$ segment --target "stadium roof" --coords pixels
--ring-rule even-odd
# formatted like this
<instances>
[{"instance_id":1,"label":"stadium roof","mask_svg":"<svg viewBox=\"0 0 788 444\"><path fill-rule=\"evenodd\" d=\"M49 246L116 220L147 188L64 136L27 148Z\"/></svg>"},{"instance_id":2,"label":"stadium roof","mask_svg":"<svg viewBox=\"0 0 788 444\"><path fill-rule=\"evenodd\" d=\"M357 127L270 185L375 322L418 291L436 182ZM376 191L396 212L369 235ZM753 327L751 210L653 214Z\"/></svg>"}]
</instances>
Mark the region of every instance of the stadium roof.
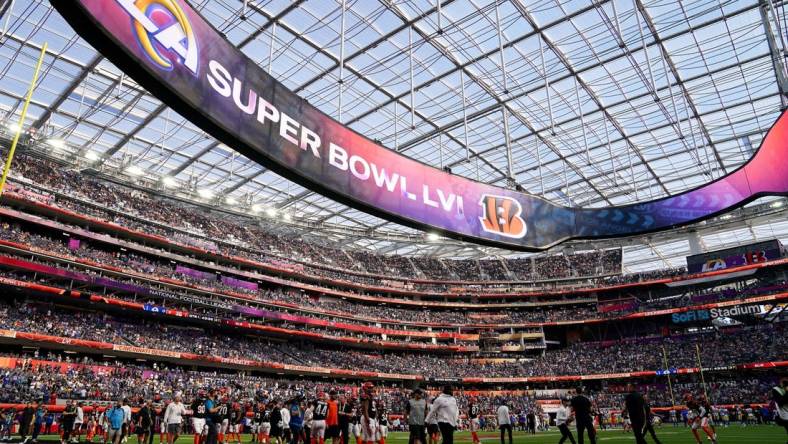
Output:
<instances>
[{"instance_id":1,"label":"stadium roof","mask_svg":"<svg viewBox=\"0 0 788 444\"><path fill-rule=\"evenodd\" d=\"M563 205L600 206L646 200L686 190L730 172L748 159L782 109L780 83L787 28L784 2L635 0L596 1L358 0L191 0L205 17L250 57L315 106L363 134L416 159L474 179L506 186L509 170L515 182L528 191ZM159 192L177 194L245 213L289 219L289 229L318 233L343 244L389 252L459 256L509 253L452 241L432 242L424 234L351 209L285 180L214 140L146 92L79 38L45 0L1 1L12 8L0 21L0 122L13 126L41 44L49 42L49 51L25 126L59 142L32 147L36 151L84 166L86 162L122 181L158 183ZM711 248L773 237L788 239L788 226L783 210L769 216L701 233L704 247ZM645 239L625 249L625 261L632 270L681 264L689 247L684 233Z\"/></svg>"}]
</instances>

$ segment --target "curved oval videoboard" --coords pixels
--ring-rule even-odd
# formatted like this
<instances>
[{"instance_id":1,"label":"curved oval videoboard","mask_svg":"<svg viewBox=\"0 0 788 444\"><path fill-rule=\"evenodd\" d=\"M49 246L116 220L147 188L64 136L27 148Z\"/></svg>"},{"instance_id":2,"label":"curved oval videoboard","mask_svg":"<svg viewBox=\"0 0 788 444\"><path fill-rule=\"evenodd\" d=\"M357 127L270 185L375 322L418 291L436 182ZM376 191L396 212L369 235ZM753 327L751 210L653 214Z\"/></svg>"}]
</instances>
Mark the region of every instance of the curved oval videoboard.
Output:
<instances>
[{"instance_id":1,"label":"curved oval videoboard","mask_svg":"<svg viewBox=\"0 0 788 444\"><path fill-rule=\"evenodd\" d=\"M542 250L570 239L588 239L627 236L667 229L708 218L764 195L785 195L788 190L787 142L788 120L783 113L770 130L753 159L735 171L708 184L674 196L633 205L588 209L563 207L531 195L470 180L421 163L379 145L330 118L275 80L219 33L184 0L50 0L54 6L83 38L160 100L221 141L268 168L304 186L353 207L402 224L477 243L519 250Z\"/></svg>"}]
</instances>

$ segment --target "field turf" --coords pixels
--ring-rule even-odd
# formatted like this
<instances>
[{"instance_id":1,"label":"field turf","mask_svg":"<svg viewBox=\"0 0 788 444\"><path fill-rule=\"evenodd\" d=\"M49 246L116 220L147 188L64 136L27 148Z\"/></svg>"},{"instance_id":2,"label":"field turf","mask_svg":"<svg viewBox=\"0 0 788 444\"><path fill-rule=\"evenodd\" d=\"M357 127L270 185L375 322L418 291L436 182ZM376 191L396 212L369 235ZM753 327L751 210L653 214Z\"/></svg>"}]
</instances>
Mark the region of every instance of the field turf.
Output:
<instances>
[{"instance_id":1,"label":"field turf","mask_svg":"<svg viewBox=\"0 0 788 444\"><path fill-rule=\"evenodd\" d=\"M783 428L775 426L761 426L741 427L737 425L726 428L718 427L718 443L723 444L784 444L788 442L788 438ZM677 428L667 425L657 429L657 434L663 444L696 444L688 428ZM554 444L558 442L560 436L557 430L553 428L550 432L540 432L535 435L527 435L521 432L514 432L514 444ZM625 433L619 429L614 430L600 431L597 436L597 442L602 443L634 443L634 439L631 433ZM407 444L408 438L407 433L391 432L385 444ZM500 442L498 434L494 432L479 432L483 444L496 444ZM466 432L457 432L455 436L455 442L462 444L471 444L470 434ZM176 444L193 444L192 435L180 437ZM58 437L51 435L39 437L39 442L57 442ZM251 441L249 435L242 435L243 444L247 444ZM136 437L130 437L127 444L137 444ZM154 439L154 444L159 444L158 435ZM649 436L646 442L653 443ZM710 442L704 437L704 444ZM100 442L97 438L94 443Z\"/></svg>"}]
</instances>

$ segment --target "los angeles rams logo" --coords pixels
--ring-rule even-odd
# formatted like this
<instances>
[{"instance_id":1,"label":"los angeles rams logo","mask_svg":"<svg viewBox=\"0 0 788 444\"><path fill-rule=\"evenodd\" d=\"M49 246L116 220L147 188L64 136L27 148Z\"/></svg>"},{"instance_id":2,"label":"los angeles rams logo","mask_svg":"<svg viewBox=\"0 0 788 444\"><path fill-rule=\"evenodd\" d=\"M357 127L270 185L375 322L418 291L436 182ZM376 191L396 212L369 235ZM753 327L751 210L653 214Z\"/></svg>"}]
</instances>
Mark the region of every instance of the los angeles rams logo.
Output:
<instances>
[{"instance_id":1,"label":"los angeles rams logo","mask_svg":"<svg viewBox=\"0 0 788 444\"><path fill-rule=\"evenodd\" d=\"M132 17L132 24L135 35L143 51L152 63L161 69L169 71L173 69L173 62L177 61L187 68L196 76L198 72L198 46L191 25L186 15L176 0L114 0Z\"/></svg>"},{"instance_id":2,"label":"los angeles rams logo","mask_svg":"<svg viewBox=\"0 0 788 444\"><path fill-rule=\"evenodd\" d=\"M703 272L719 270L727 268L726 260L717 258L719 259L712 259L705 262L702 267Z\"/></svg>"},{"instance_id":3,"label":"los angeles rams logo","mask_svg":"<svg viewBox=\"0 0 788 444\"><path fill-rule=\"evenodd\" d=\"M521 216L522 210L521 204L517 200L507 197L484 194L479 203L482 208L483 216L479 218L483 230L490 233L512 238L521 238L526 234L527 230L526 224Z\"/></svg>"}]
</instances>

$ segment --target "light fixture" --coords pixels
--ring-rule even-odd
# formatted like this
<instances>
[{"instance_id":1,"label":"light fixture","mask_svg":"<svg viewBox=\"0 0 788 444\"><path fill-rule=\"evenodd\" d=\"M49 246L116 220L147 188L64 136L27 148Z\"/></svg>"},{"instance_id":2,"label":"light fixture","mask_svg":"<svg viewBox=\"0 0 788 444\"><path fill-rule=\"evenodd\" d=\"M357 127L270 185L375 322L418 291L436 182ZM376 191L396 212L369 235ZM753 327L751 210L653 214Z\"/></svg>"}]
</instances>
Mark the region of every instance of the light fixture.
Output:
<instances>
[{"instance_id":1,"label":"light fixture","mask_svg":"<svg viewBox=\"0 0 788 444\"><path fill-rule=\"evenodd\" d=\"M262 207L259 204L255 204L251 206L251 211L255 213L260 213L258 212L262 211Z\"/></svg>"},{"instance_id":2,"label":"light fixture","mask_svg":"<svg viewBox=\"0 0 788 444\"><path fill-rule=\"evenodd\" d=\"M173 177L169 176L163 176L161 180L163 185L166 187L174 187L177 183L175 179Z\"/></svg>"},{"instance_id":3,"label":"light fixture","mask_svg":"<svg viewBox=\"0 0 788 444\"><path fill-rule=\"evenodd\" d=\"M6 127L11 133L15 134L21 131L22 126L18 123L8 123L7 125L6 123Z\"/></svg>"},{"instance_id":4,"label":"light fixture","mask_svg":"<svg viewBox=\"0 0 788 444\"><path fill-rule=\"evenodd\" d=\"M65 141L61 139L54 138L52 139L48 139L47 142L48 145L54 148L63 149L67 146Z\"/></svg>"},{"instance_id":5,"label":"light fixture","mask_svg":"<svg viewBox=\"0 0 788 444\"><path fill-rule=\"evenodd\" d=\"M780 200L773 202L771 205L772 208L780 208L784 205L784 201L783 200Z\"/></svg>"},{"instance_id":6,"label":"light fixture","mask_svg":"<svg viewBox=\"0 0 788 444\"><path fill-rule=\"evenodd\" d=\"M267 208L266 211L267 216L272 217L270 218L276 217L277 213L277 210L274 208Z\"/></svg>"},{"instance_id":7,"label":"light fixture","mask_svg":"<svg viewBox=\"0 0 788 444\"><path fill-rule=\"evenodd\" d=\"M143 174L143 172L141 168L135 165L130 165L125 170L127 174L134 176L138 176Z\"/></svg>"},{"instance_id":8,"label":"light fixture","mask_svg":"<svg viewBox=\"0 0 788 444\"><path fill-rule=\"evenodd\" d=\"M437 233L431 232L429 233L427 233L426 237L428 241L435 241L439 240L439 236Z\"/></svg>"},{"instance_id":9,"label":"light fixture","mask_svg":"<svg viewBox=\"0 0 788 444\"><path fill-rule=\"evenodd\" d=\"M225 199L225 203L229 205L236 205L238 202L235 198L231 196L227 196Z\"/></svg>"},{"instance_id":10,"label":"light fixture","mask_svg":"<svg viewBox=\"0 0 788 444\"><path fill-rule=\"evenodd\" d=\"M722 216L719 218L722 220L728 220L732 218L732 215L728 214L726 214Z\"/></svg>"},{"instance_id":11,"label":"light fixture","mask_svg":"<svg viewBox=\"0 0 788 444\"><path fill-rule=\"evenodd\" d=\"M87 150L84 155L87 160L91 161L95 161L99 159L99 157L97 153L91 150Z\"/></svg>"},{"instance_id":12,"label":"light fixture","mask_svg":"<svg viewBox=\"0 0 788 444\"><path fill-rule=\"evenodd\" d=\"M287 222L290 222L292 219L290 214L289 213L285 213L283 216L283 220Z\"/></svg>"},{"instance_id":13,"label":"light fixture","mask_svg":"<svg viewBox=\"0 0 788 444\"><path fill-rule=\"evenodd\" d=\"M200 196L206 199L210 199L214 196L214 192L212 190L205 188L201 189L198 189L197 192Z\"/></svg>"}]
</instances>

